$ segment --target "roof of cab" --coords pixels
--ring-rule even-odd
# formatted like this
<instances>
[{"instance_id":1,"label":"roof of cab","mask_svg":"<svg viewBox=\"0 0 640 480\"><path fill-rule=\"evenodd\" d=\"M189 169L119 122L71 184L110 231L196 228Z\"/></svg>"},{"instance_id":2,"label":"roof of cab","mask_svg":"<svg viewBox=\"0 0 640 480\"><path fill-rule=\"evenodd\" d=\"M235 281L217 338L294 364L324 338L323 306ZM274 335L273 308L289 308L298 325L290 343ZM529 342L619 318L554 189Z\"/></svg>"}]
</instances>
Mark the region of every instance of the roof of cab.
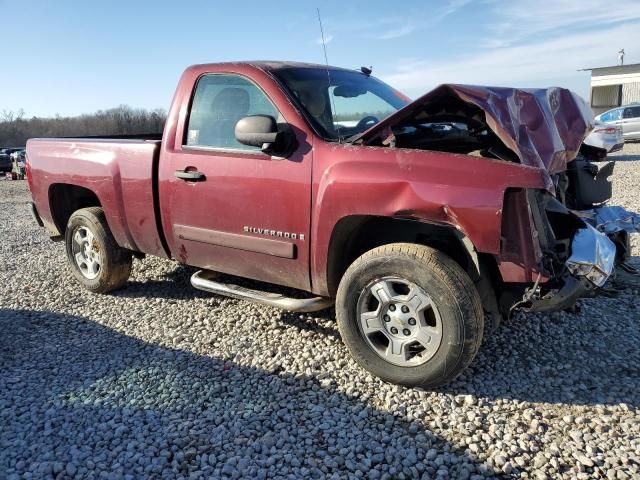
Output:
<instances>
[{"instance_id":1,"label":"roof of cab","mask_svg":"<svg viewBox=\"0 0 640 480\"><path fill-rule=\"evenodd\" d=\"M251 66L263 70L270 71L282 69L293 68L325 69L329 68L333 70L352 70L340 67L330 66L319 64L301 62L273 60L268 61L264 60L258 60L254 61L236 61L216 63L212 63L192 65L190 68L211 68L215 67L219 68L223 66Z\"/></svg>"}]
</instances>

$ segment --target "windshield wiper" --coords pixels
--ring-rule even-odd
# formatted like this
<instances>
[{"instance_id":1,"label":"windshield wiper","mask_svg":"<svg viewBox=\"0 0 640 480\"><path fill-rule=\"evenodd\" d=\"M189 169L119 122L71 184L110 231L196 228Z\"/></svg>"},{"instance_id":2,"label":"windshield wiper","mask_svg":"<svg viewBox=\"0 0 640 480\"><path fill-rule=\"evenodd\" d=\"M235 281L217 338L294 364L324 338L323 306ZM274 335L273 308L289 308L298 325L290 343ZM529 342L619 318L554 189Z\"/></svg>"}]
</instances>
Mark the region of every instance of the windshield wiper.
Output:
<instances>
[{"instance_id":1,"label":"windshield wiper","mask_svg":"<svg viewBox=\"0 0 640 480\"><path fill-rule=\"evenodd\" d=\"M365 132L361 132L350 136L343 139L345 144L351 144L358 140L362 135Z\"/></svg>"}]
</instances>

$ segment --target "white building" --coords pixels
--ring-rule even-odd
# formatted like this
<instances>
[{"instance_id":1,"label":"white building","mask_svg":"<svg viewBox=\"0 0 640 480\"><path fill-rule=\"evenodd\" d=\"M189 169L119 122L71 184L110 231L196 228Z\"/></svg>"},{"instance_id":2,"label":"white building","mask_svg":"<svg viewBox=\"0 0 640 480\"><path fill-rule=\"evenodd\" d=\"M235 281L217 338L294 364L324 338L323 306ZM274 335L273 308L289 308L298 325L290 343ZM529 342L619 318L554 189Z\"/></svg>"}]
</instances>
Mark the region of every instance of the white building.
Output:
<instances>
[{"instance_id":1,"label":"white building","mask_svg":"<svg viewBox=\"0 0 640 480\"><path fill-rule=\"evenodd\" d=\"M612 108L636 102L640 102L640 63L633 64L604 67L589 68L583 70L591 70L591 76L590 103L595 115Z\"/></svg>"}]
</instances>

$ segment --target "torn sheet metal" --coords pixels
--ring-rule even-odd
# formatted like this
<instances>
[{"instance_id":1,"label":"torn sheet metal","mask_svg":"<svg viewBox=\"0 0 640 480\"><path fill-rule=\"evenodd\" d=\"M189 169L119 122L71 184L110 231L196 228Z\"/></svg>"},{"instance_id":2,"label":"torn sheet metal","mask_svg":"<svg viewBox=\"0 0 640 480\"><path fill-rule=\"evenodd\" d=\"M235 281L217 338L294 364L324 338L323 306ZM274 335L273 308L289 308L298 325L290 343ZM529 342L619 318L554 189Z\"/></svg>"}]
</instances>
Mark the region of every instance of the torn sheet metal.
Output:
<instances>
[{"instance_id":1,"label":"torn sheet metal","mask_svg":"<svg viewBox=\"0 0 640 480\"><path fill-rule=\"evenodd\" d=\"M598 230L607 234L612 234L621 231L625 231L628 233L640 233L640 214L629 211L620 206L605 206L586 211L580 212L580 216Z\"/></svg>"},{"instance_id":2,"label":"torn sheet metal","mask_svg":"<svg viewBox=\"0 0 640 480\"><path fill-rule=\"evenodd\" d=\"M593 127L593 115L589 106L580 96L564 88L530 89L444 84L424 95L365 131L354 140L369 144L381 139L394 127L412 122L429 122L429 117L456 114L482 121L496 134L503 143L517 155L522 164L543 169L547 176L565 171L568 163L576 157L584 138Z\"/></svg>"},{"instance_id":3,"label":"torn sheet metal","mask_svg":"<svg viewBox=\"0 0 640 480\"><path fill-rule=\"evenodd\" d=\"M583 277L587 279L596 286L601 287L613 272L616 254L616 249L615 245L605 234L598 231L588 224L586 228L578 230L574 236L571 245L571 254L566 263L568 269L575 277Z\"/></svg>"}]
</instances>

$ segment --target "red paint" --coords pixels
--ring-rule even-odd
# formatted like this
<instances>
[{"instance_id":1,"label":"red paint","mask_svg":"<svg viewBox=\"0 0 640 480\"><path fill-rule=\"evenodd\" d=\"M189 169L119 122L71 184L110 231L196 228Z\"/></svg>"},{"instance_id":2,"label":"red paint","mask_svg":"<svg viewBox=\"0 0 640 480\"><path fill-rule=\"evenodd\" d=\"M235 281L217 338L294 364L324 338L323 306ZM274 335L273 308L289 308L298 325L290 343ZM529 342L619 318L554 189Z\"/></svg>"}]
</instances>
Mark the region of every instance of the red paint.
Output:
<instances>
[{"instance_id":1,"label":"red paint","mask_svg":"<svg viewBox=\"0 0 640 480\"><path fill-rule=\"evenodd\" d=\"M498 160L438 152L341 145L318 138L270 74L260 66L247 63L231 63L193 66L187 69L180 80L166 124L162 142L111 140L37 139L28 141L29 179L34 201L46 226L54 233L58 233L53 221L49 200L49 187L58 183L78 185L92 190L100 201L117 242L126 248L165 257L154 209L160 210L164 236L172 257L195 266L327 294L327 257L332 232L339 219L352 215L405 216L452 226L465 234L479 251L493 254L499 260L503 198L507 187L546 188L543 169ZM248 77L264 90L296 133L299 148L288 159L275 159L262 153L237 153L189 149L182 146L190 98L197 79L205 73L236 73ZM295 258L288 258L178 237L176 226L187 226L214 232L262 237L242 231L244 226L273 229L305 235L305 240L295 240ZM175 178L174 172L192 167L206 174L206 181L191 183ZM154 205L152 178L154 162L159 164L159 205ZM523 278L523 267L511 263L504 269L514 278Z\"/></svg>"},{"instance_id":2,"label":"red paint","mask_svg":"<svg viewBox=\"0 0 640 480\"><path fill-rule=\"evenodd\" d=\"M351 147L320 142L315 148L312 235L312 274L316 291L325 292L327 252L333 227L341 218L351 215L366 215L389 216L410 214L425 221L446 224L458 229L468 237L478 251L498 255L500 251L500 238L504 192L507 187L544 188L544 180L539 169L485 158L436 152L368 147Z\"/></svg>"},{"instance_id":3,"label":"red paint","mask_svg":"<svg viewBox=\"0 0 640 480\"><path fill-rule=\"evenodd\" d=\"M180 240L174 230L174 225L187 225L226 233L243 234L243 226L266 227L282 231L301 233L308 239L310 231L310 216L312 152L311 142L313 137L308 126L280 88L265 71L247 64L219 64L189 67L180 80L168 118L162 142L159 176L160 182L160 203L165 234L171 251L177 251L179 243L184 243L190 264L209 269L309 290L309 241L296 241L297 254L294 260L199 242ZM271 99L286 120L297 132L299 147L293 155L285 160L276 160L262 153L215 152L182 147L190 98L198 78L207 73L235 73L244 75L259 85ZM173 172L191 165L206 175L206 182L188 183L176 178Z\"/></svg>"},{"instance_id":4,"label":"red paint","mask_svg":"<svg viewBox=\"0 0 640 480\"><path fill-rule=\"evenodd\" d=\"M166 257L161 245L155 218L151 177L153 163L159 150L159 142L122 140L42 139L32 139L27 142L31 153L29 161L29 182L34 202L45 225L53 234L62 234L54 223L49 198L51 185L68 184L83 187L95 193L104 209L108 224L118 244L135 251Z\"/></svg>"}]
</instances>

